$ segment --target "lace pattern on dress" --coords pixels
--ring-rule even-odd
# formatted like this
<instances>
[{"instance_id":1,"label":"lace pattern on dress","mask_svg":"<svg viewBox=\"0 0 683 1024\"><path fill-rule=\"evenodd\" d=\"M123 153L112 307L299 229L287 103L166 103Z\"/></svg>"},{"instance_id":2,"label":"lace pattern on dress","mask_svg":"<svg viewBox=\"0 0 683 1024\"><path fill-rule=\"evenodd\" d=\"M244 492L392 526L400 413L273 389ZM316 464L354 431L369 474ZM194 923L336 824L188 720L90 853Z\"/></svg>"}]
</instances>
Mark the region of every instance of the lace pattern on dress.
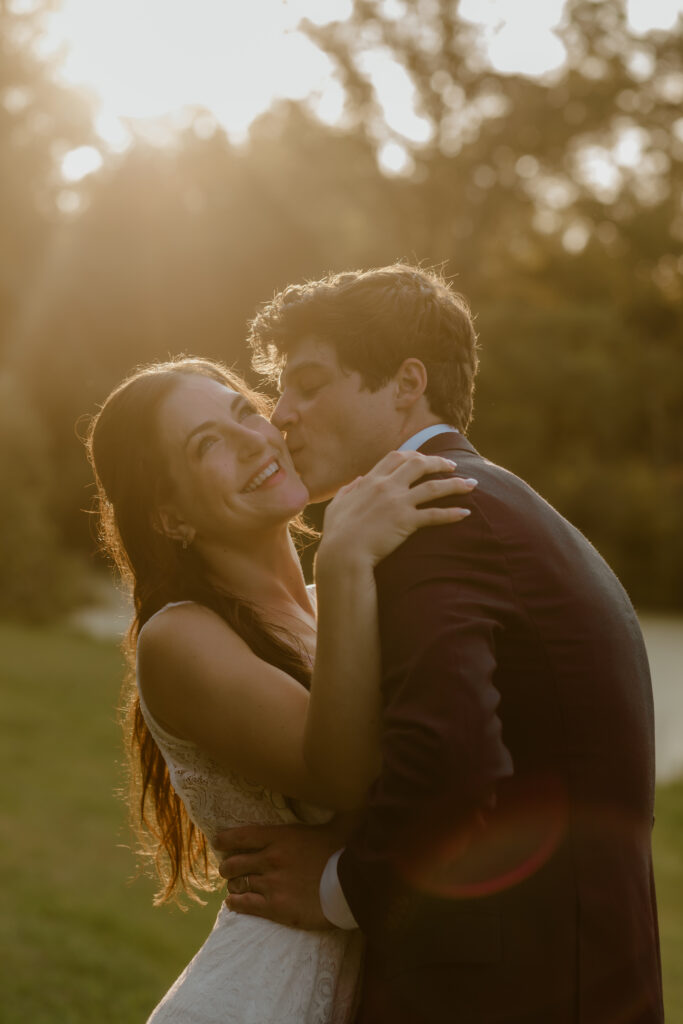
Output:
<instances>
[{"instance_id":1,"label":"lace pattern on dress","mask_svg":"<svg viewBox=\"0 0 683 1024\"><path fill-rule=\"evenodd\" d=\"M213 930L205 943L150 1017L149 1024L213 1024L218 1021L233 1021L242 1024L347 1024L351 1019L362 950L361 933L336 930L309 932L291 929L260 918L237 915L222 906ZM148 709L138 686L141 713L166 762L174 789L183 802L190 818L212 844L219 830L250 824L324 823L333 815L327 810L297 803L298 818L285 797L222 767L192 742L172 735L155 720Z\"/></svg>"}]
</instances>

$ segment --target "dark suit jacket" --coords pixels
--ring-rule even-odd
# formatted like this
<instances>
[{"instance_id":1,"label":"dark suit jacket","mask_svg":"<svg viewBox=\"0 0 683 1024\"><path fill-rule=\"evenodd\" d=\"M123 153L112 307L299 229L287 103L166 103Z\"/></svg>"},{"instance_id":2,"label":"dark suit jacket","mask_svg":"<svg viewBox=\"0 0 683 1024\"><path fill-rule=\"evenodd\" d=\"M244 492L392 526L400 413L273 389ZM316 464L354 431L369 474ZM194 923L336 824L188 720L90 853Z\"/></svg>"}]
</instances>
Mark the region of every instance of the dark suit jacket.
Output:
<instances>
[{"instance_id":1,"label":"dark suit jacket","mask_svg":"<svg viewBox=\"0 0 683 1024\"><path fill-rule=\"evenodd\" d=\"M368 940L367 966L359 1019L364 1024L637 1024L663 1021L657 923L651 859L654 777L653 714L650 674L641 634L631 603L614 574L589 542L523 481L480 457L463 436L451 432L428 441L421 451L452 456L462 477L476 476L480 486L464 501L473 511L464 523L420 530L377 568L384 705L382 772L372 789L363 819L338 863L344 893Z\"/></svg>"}]
</instances>

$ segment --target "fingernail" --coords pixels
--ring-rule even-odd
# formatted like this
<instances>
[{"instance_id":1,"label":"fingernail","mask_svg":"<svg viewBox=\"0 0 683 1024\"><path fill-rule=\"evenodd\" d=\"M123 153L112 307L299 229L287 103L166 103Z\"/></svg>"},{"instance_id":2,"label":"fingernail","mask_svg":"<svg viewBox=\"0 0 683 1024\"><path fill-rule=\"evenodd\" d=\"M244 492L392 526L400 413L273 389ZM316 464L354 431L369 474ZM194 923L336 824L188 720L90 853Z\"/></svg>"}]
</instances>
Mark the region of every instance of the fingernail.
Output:
<instances>
[{"instance_id":1,"label":"fingernail","mask_svg":"<svg viewBox=\"0 0 683 1024\"><path fill-rule=\"evenodd\" d=\"M462 518L468 516L472 513L470 509L466 509L461 508L456 510L461 514Z\"/></svg>"},{"instance_id":2,"label":"fingernail","mask_svg":"<svg viewBox=\"0 0 683 1024\"><path fill-rule=\"evenodd\" d=\"M470 486L474 486L478 485L478 480L474 478L468 478L464 480L464 483L470 485Z\"/></svg>"}]
</instances>

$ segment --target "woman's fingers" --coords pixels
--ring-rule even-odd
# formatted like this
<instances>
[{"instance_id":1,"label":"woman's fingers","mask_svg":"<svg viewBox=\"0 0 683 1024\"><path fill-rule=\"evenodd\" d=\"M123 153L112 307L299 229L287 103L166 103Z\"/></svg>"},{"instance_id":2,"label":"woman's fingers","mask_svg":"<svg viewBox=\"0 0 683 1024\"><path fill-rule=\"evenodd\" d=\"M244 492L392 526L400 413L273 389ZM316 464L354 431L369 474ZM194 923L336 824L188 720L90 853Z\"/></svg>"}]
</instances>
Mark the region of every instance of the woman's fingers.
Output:
<instances>
[{"instance_id":1,"label":"woman's fingers","mask_svg":"<svg viewBox=\"0 0 683 1024\"><path fill-rule=\"evenodd\" d=\"M444 473L453 474L457 464L452 460L441 456L429 455L414 451L400 452L389 453L394 459L387 458L386 472L399 480L413 482L424 476Z\"/></svg>"},{"instance_id":2,"label":"woman's fingers","mask_svg":"<svg viewBox=\"0 0 683 1024\"><path fill-rule=\"evenodd\" d=\"M451 459L414 452L394 451L385 456L369 473L341 489L326 511L324 536L318 555L319 564L328 567L346 559L349 550L353 548L356 558L365 558L374 566L400 545L416 530L424 526L460 522L468 513L464 508L426 509L421 506L430 506L457 495L468 495L477 485L476 480L455 475L455 464Z\"/></svg>"},{"instance_id":3,"label":"woman's fingers","mask_svg":"<svg viewBox=\"0 0 683 1024\"><path fill-rule=\"evenodd\" d=\"M365 476L376 475L383 475L393 472L396 468L405 464L411 456L416 454L413 452L403 452L396 450L392 450L380 459Z\"/></svg>"},{"instance_id":4,"label":"woman's fingers","mask_svg":"<svg viewBox=\"0 0 683 1024\"><path fill-rule=\"evenodd\" d=\"M450 523L459 522L466 518L471 514L471 510L459 507L450 507L446 508L434 507L423 509L416 509L417 523L419 527L442 525Z\"/></svg>"},{"instance_id":5,"label":"woman's fingers","mask_svg":"<svg viewBox=\"0 0 683 1024\"><path fill-rule=\"evenodd\" d=\"M389 476L398 473L402 476L415 480L422 476L437 473L452 472L456 464L453 460L436 455L428 455L415 451L395 451L388 452L369 472L365 477Z\"/></svg>"},{"instance_id":6,"label":"woman's fingers","mask_svg":"<svg viewBox=\"0 0 683 1024\"><path fill-rule=\"evenodd\" d=\"M438 500L452 495L467 494L474 490L479 482L473 478L462 478L453 476L448 478L427 480L417 484L411 489L410 495L415 505L419 505Z\"/></svg>"}]
</instances>

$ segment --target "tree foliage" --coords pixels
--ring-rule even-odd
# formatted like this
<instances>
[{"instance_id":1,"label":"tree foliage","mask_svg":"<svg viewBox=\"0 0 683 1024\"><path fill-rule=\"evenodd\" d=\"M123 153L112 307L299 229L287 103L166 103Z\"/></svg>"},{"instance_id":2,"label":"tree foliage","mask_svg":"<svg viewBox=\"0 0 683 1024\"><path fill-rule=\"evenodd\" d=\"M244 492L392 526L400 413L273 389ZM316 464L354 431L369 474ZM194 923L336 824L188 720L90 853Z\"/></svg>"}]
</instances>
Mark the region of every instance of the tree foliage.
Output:
<instances>
[{"instance_id":1,"label":"tree foliage","mask_svg":"<svg viewBox=\"0 0 683 1024\"><path fill-rule=\"evenodd\" d=\"M637 36L628 26L623 0L568 0L560 30L568 55L566 67L542 79L498 73L487 62L476 27L461 17L453 0L356 0L350 20L306 30L333 57L346 93L346 114L334 128L318 122L305 104L281 103L254 123L247 144L235 147L204 111L192 111L170 145L156 147L139 135L125 153L107 154L102 169L71 188L76 200L64 205L57 163L67 147L92 141L84 102L58 88L16 33L19 18L0 2L0 48L15 55L0 67L0 140L4 153L0 238L4 243L0 260L0 359L40 421L40 449L60 483L39 493L8 463L7 480L47 511L58 543L88 551L88 472L75 426L133 365L182 351L218 356L249 373L244 324L277 287L333 269L377 265L401 258L444 264L475 309L483 354L472 439L485 454L524 476L596 542L641 604L675 605L681 598L683 547L678 526L683 502L682 246L683 72L680 31ZM397 63L410 78L425 138L418 145L392 129L367 57L374 53ZM383 174L376 157L389 142L404 148L405 173ZM22 399L6 413L20 424Z\"/></svg>"},{"instance_id":2,"label":"tree foliage","mask_svg":"<svg viewBox=\"0 0 683 1024\"><path fill-rule=\"evenodd\" d=\"M28 312L33 288L49 255L51 235L57 211L55 203L60 187L56 163L69 149L89 141L92 134L88 106L83 98L58 86L50 73L50 65L36 55L36 47L43 33L43 15L54 5L47 0L34 4L22 13L6 0L0 0L0 212L0 356Z\"/></svg>"},{"instance_id":3,"label":"tree foliage","mask_svg":"<svg viewBox=\"0 0 683 1024\"><path fill-rule=\"evenodd\" d=\"M0 564L2 568L2 582L0 586L0 617L36 621L49 619L69 609L73 603L86 598L89 593L82 562L67 550L51 513L55 500L56 481L44 429L19 381L9 372L0 372L0 478L4 482L0 499Z\"/></svg>"}]
</instances>

